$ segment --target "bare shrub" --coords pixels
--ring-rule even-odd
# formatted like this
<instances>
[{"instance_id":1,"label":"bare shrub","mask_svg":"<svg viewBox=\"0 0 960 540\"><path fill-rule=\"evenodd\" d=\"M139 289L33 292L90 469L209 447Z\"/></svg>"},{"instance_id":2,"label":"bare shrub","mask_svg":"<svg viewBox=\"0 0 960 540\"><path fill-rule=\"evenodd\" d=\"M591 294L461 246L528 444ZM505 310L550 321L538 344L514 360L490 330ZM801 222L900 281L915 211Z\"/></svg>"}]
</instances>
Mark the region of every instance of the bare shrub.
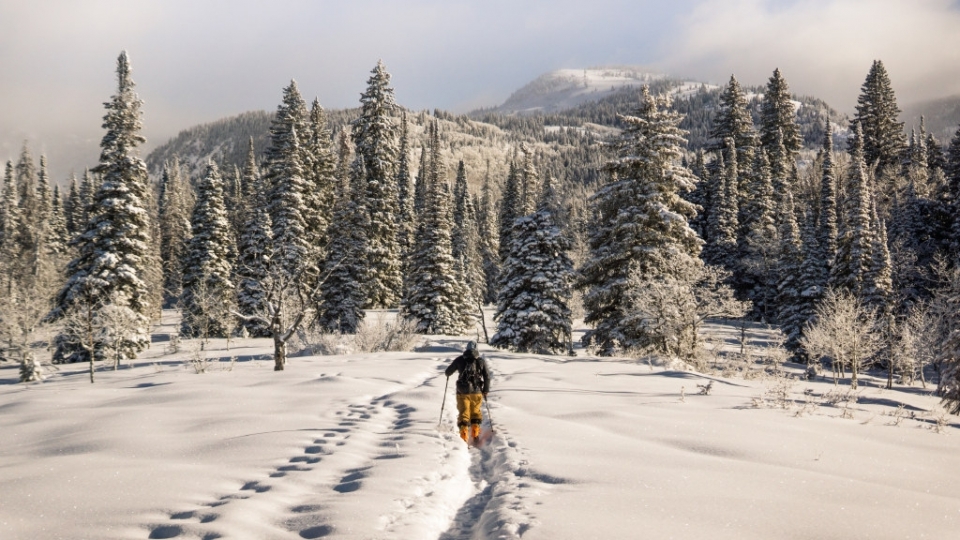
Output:
<instances>
[{"instance_id":1,"label":"bare shrub","mask_svg":"<svg viewBox=\"0 0 960 540\"><path fill-rule=\"evenodd\" d=\"M864 305L860 299L845 291L828 290L820 304L816 307L814 322L806 326L800 343L812 358L829 357L834 363L834 381L848 367L851 372L850 388L856 389L858 384L858 376L866 361L880 350L882 342L876 313Z\"/></svg>"},{"instance_id":2,"label":"bare shrub","mask_svg":"<svg viewBox=\"0 0 960 540\"><path fill-rule=\"evenodd\" d=\"M346 334L338 332L323 332L315 328L306 329L299 332L291 345L296 356L348 354L355 352L373 352L412 351L424 338L415 332L416 326L415 321L399 317L389 322L385 313L380 313L375 320L365 319L360 325L355 334Z\"/></svg>"},{"instance_id":3,"label":"bare shrub","mask_svg":"<svg viewBox=\"0 0 960 540\"><path fill-rule=\"evenodd\" d=\"M359 352L411 351L422 340L422 336L415 332L416 322L410 319L398 317L391 322L387 321L384 313L380 313L375 321L366 320L358 329L355 335L355 342Z\"/></svg>"}]
</instances>

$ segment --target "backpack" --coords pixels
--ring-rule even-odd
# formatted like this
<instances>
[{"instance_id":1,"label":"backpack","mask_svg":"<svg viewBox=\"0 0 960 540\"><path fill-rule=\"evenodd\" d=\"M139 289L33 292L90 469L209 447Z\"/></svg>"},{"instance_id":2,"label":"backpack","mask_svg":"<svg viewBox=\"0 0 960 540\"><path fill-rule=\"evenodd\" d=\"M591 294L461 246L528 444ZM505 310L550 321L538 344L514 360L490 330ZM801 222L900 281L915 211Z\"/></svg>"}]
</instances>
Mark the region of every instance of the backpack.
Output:
<instances>
[{"instance_id":1,"label":"backpack","mask_svg":"<svg viewBox=\"0 0 960 540\"><path fill-rule=\"evenodd\" d=\"M481 358L479 355L474 357L466 359L466 363L458 378L457 386L464 391L470 393L474 393L482 391L483 387L483 377L481 371Z\"/></svg>"}]
</instances>

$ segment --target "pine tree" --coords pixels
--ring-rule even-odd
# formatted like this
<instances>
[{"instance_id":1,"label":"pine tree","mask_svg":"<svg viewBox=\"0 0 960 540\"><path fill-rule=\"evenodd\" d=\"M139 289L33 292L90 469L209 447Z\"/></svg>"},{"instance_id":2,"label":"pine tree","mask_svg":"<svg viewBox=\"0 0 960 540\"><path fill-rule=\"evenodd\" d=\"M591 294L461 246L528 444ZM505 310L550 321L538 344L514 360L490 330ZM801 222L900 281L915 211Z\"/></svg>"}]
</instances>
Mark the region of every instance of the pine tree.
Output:
<instances>
[{"instance_id":1,"label":"pine tree","mask_svg":"<svg viewBox=\"0 0 960 540\"><path fill-rule=\"evenodd\" d=\"M368 217L365 208L357 201L362 199L360 189L363 185L360 180L352 183L348 181L342 186L334 211L335 223L339 224L337 233L332 239L323 267L324 285L321 291L318 310L317 325L326 332L355 333L365 317L364 305L365 295L363 285L366 269L363 263L363 255L366 244L364 233ZM363 173L362 167L356 172Z\"/></svg>"},{"instance_id":2,"label":"pine tree","mask_svg":"<svg viewBox=\"0 0 960 540\"><path fill-rule=\"evenodd\" d=\"M855 115L851 122L851 130L858 123L862 131L863 158L867 166L873 167L877 163L881 168L899 165L901 153L906 144L903 123L898 121L900 110L897 105L895 95L887 72L881 61L875 59L861 89L861 93L858 98ZM854 152L853 141L849 151Z\"/></svg>"},{"instance_id":3,"label":"pine tree","mask_svg":"<svg viewBox=\"0 0 960 540\"><path fill-rule=\"evenodd\" d=\"M144 279L145 264L149 263L149 218L144 202L147 192L147 169L135 151L145 140L141 135L141 102L135 93L127 53L122 51L117 62L118 91L105 106L107 113L104 118L105 135L102 140L100 162L95 171L103 177L89 210L92 214L78 243L78 255L68 266L68 281L59 294L51 318L63 317L75 309L100 311L105 308L124 312L131 326L118 342L111 345L116 348L117 355L132 358L149 343L147 314L151 308L147 302L149 296ZM57 336L54 361L88 360L87 351L79 346L79 337L64 331ZM102 351L108 344L98 343L95 350Z\"/></svg>"},{"instance_id":4,"label":"pine tree","mask_svg":"<svg viewBox=\"0 0 960 540\"><path fill-rule=\"evenodd\" d=\"M237 307L241 315L250 316L266 313L266 293L263 285L267 278L272 256L272 226L268 209L269 205L263 179L258 171L251 139L245 166L241 174L247 203L244 223L238 242L239 253L236 270L237 290ZM262 320L243 319L241 324L251 337L271 337L268 325Z\"/></svg>"},{"instance_id":5,"label":"pine tree","mask_svg":"<svg viewBox=\"0 0 960 540\"><path fill-rule=\"evenodd\" d=\"M300 133L307 133L306 122L306 107L294 80L284 89L282 101L270 129L270 143L265 158L264 168L270 196L268 211L271 217L273 248L272 263L287 277L308 281L316 275L315 261L311 257L314 248L308 242L306 232L307 225L305 219L307 182L304 175L299 139Z\"/></svg>"},{"instance_id":6,"label":"pine tree","mask_svg":"<svg viewBox=\"0 0 960 540\"><path fill-rule=\"evenodd\" d=\"M822 258L823 251L817 239L817 221L816 216L812 208L808 208L805 213L803 221L800 227L800 237L803 259L799 270L800 272L798 287L800 294L798 311L801 331L814 316L816 307L822 298L825 291L828 275L828 269ZM806 361L801 349L796 351L798 360Z\"/></svg>"},{"instance_id":7,"label":"pine tree","mask_svg":"<svg viewBox=\"0 0 960 540\"><path fill-rule=\"evenodd\" d=\"M314 260L313 265L318 267L329 242L328 232L333 203L337 161L332 147L333 143L324 110L315 98L311 107L309 119L309 137L305 143L304 147L309 158L304 164L304 171L306 182L304 217L308 244L312 249L310 257Z\"/></svg>"},{"instance_id":8,"label":"pine tree","mask_svg":"<svg viewBox=\"0 0 960 540\"><path fill-rule=\"evenodd\" d=\"M453 193L453 211L452 252L455 259L462 259L466 250L466 240L467 232L465 229L465 221L470 200L464 162L461 159L458 163L457 172L454 184Z\"/></svg>"},{"instance_id":9,"label":"pine tree","mask_svg":"<svg viewBox=\"0 0 960 540\"><path fill-rule=\"evenodd\" d=\"M77 234L81 234L85 231L92 213L95 196L100 184L99 178L88 170L85 170L80 186L80 204L75 216L75 220L78 228Z\"/></svg>"},{"instance_id":10,"label":"pine tree","mask_svg":"<svg viewBox=\"0 0 960 540\"><path fill-rule=\"evenodd\" d=\"M796 122L796 111L786 82L777 67L768 82L761 107L760 134L761 145L769 152L773 152L777 144L778 130L782 135L782 144L790 155L795 157L802 147L803 140Z\"/></svg>"},{"instance_id":11,"label":"pine tree","mask_svg":"<svg viewBox=\"0 0 960 540\"><path fill-rule=\"evenodd\" d=\"M711 192L712 194L711 178L708 171L703 150L702 148L697 148L691 170L697 180L695 189L684 195L686 200L697 207L697 215L691 220L690 225L705 242L709 241L708 237L707 226L708 217L711 207Z\"/></svg>"},{"instance_id":12,"label":"pine tree","mask_svg":"<svg viewBox=\"0 0 960 540\"><path fill-rule=\"evenodd\" d=\"M710 242L705 247L703 255L705 261L709 264L720 266L731 270L735 267L738 239L738 204L739 200L738 179L740 177L736 151L733 138L727 138L726 152L718 157L716 173L719 177L717 184L718 190L713 199L714 206L710 214L709 231Z\"/></svg>"},{"instance_id":13,"label":"pine tree","mask_svg":"<svg viewBox=\"0 0 960 540\"><path fill-rule=\"evenodd\" d=\"M368 212L370 229L366 232L368 269L366 282L367 306L375 308L389 308L397 305L402 287L400 248L398 241L398 195L396 181L396 168L398 159L397 130L392 118L398 107L394 101L393 90L389 85L391 79L382 62L378 62L369 79L367 89L361 96L361 110L359 118L352 125L352 136L356 147L357 161L362 162L366 175L363 204Z\"/></svg>"},{"instance_id":14,"label":"pine tree","mask_svg":"<svg viewBox=\"0 0 960 540\"><path fill-rule=\"evenodd\" d=\"M749 205L744 214L748 221L741 226L745 229L743 245L739 250L741 257L739 265L743 272L738 272L738 281L745 290L746 297L752 301L756 312L762 320L769 320L775 317L774 300L776 295L775 268L779 246L779 237L775 219L774 197L771 174L765 151L761 149L756 156L751 177L750 190L746 199Z\"/></svg>"},{"instance_id":15,"label":"pine tree","mask_svg":"<svg viewBox=\"0 0 960 540\"><path fill-rule=\"evenodd\" d=\"M520 174L520 201L516 208L517 217L529 215L534 212L537 202L540 186L539 175L535 166L533 152L525 145L521 145L521 151L524 155Z\"/></svg>"},{"instance_id":16,"label":"pine tree","mask_svg":"<svg viewBox=\"0 0 960 540\"><path fill-rule=\"evenodd\" d=\"M440 158L436 123L431 131L432 149L429 173L426 177L426 191L425 208L420 217L413 251L408 268L408 278L401 310L405 317L416 321L416 332L426 334L443 334L456 335L462 333L464 328L463 300L466 290L458 281L457 263L453 256L451 235L453 227L450 193L440 175Z\"/></svg>"},{"instance_id":17,"label":"pine tree","mask_svg":"<svg viewBox=\"0 0 960 540\"><path fill-rule=\"evenodd\" d=\"M490 183L489 168L489 163L481 191L478 208L477 216L481 258L484 272L486 286L483 298L484 303L495 302L499 284L500 262L496 216L493 211L492 190Z\"/></svg>"},{"instance_id":18,"label":"pine tree","mask_svg":"<svg viewBox=\"0 0 960 540\"><path fill-rule=\"evenodd\" d=\"M498 323L497 332L491 339L491 345L521 352L532 352L540 354L558 354L572 351L571 311L568 305L574 275L573 264L567 253L571 244L562 234L554 219L557 197L548 181L535 213L515 219L510 255L504 265L495 318Z\"/></svg>"},{"instance_id":19,"label":"pine tree","mask_svg":"<svg viewBox=\"0 0 960 540\"><path fill-rule=\"evenodd\" d=\"M181 297L183 312L181 334L191 337L227 337L233 328L228 315L234 304L235 286L232 278L236 247L224 200L224 182L215 163L210 162L207 166L204 174L197 187L197 200L191 219L191 236L186 245L183 257L183 291Z\"/></svg>"},{"instance_id":20,"label":"pine tree","mask_svg":"<svg viewBox=\"0 0 960 540\"><path fill-rule=\"evenodd\" d=\"M355 333L365 317L364 305L366 297L363 285L366 278L365 251L368 214L363 205L364 182L365 172L362 166L353 170L351 180L351 171L344 166L338 173L338 186L329 233L331 241L325 256L321 275L324 280L317 310L317 326L327 332ZM341 164L349 164L350 144L345 132L341 132L339 140L339 160Z\"/></svg>"},{"instance_id":21,"label":"pine tree","mask_svg":"<svg viewBox=\"0 0 960 540\"><path fill-rule=\"evenodd\" d=\"M927 158L927 162L931 171L938 170L944 170L946 167L946 157L941 144L931 132L926 138Z\"/></svg>"},{"instance_id":22,"label":"pine tree","mask_svg":"<svg viewBox=\"0 0 960 540\"><path fill-rule=\"evenodd\" d=\"M796 220L792 194L788 190L781 198L777 210L780 247L778 262L776 269L777 279L777 297L778 319L786 339L784 346L793 351L799 347L799 341L804 323L801 302L803 287L801 280L801 266L804 260L799 232Z\"/></svg>"},{"instance_id":23,"label":"pine tree","mask_svg":"<svg viewBox=\"0 0 960 540\"><path fill-rule=\"evenodd\" d=\"M737 152L736 160L744 164L752 162L752 156L747 156L758 144L757 136L754 130L753 123L744 91L735 77L731 76L729 83L721 92L719 99L719 107L713 121L713 127L709 135L714 141L711 149L718 152L725 152L727 145L726 139L733 139L733 144ZM729 161L730 155L724 156Z\"/></svg>"},{"instance_id":24,"label":"pine tree","mask_svg":"<svg viewBox=\"0 0 960 540\"><path fill-rule=\"evenodd\" d=\"M854 142L852 160L844 204L842 233L838 238L837 255L831 272L830 283L831 289L843 288L858 297L863 294L864 279L873 258L873 240L871 227L870 212L872 198L871 185L863 148L863 138L859 123L854 125Z\"/></svg>"},{"instance_id":25,"label":"pine tree","mask_svg":"<svg viewBox=\"0 0 960 540\"><path fill-rule=\"evenodd\" d=\"M473 313L478 302L483 300L486 286L484 270L481 254L481 243L477 221L477 211L469 192L464 163L460 159L453 194L453 211L452 254L460 270L459 283L465 287L467 294L464 294L462 311L468 319Z\"/></svg>"},{"instance_id":26,"label":"pine tree","mask_svg":"<svg viewBox=\"0 0 960 540\"><path fill-rule=\"evenodd\" d=\"M49 254L55 258L65 255L67 253L70 236L67 229L65 213L63 207L63 200L58 186L54 186L50 208L50 213L49 234L46 247Z\"/></svg>"},{"instance_id":27,"label":"pine tree","mask_svg":"<svg viewBox=\"0 0 960 540\"><path fill-rule=\"evenodd\" d=\"M619 116L626 127L616 145L617 157L606 164L610 180L591 197L590 258L581 267L577 286L587 291L584 296L585 322L595 326L584 338L585 343L593 342L609 353L619 344L626 347L639 346L657 338L631 322L630 279L636 275L655 280L678 279L690 269L701 266L698 258L701 241L687 223L695 214L695 208L679 196L679 191L693 189L695 177L686 169L678 165L684 132L677 127L682 116L668 110L668 101L651 97L645 86L639 110L633 116Z\"/></svg>"},{"instance_id":28,"label":"pine tree","mask_svg":"<svg viewBox=\"0 0 960 540\"><path fill-rule=\"evenodd\" d=\"M38 195L38 180L36 166L25 143L21 151L20 157L16 165L16 183L18 195L18 214L17 235L18 245L15 249L16 257L20 259L21 263L27 265L24 271L31 274L35 273L39 262L38 255L41 249L43 231L47 216L42 212L40 199Z\"/></svg>"},{"instance_id":29,"label":"pine tree","mask_svg":"<svg viewBox=\"0 0 960 540\"><path fill-rule=\"evenodd\" d=\"M165 299L168 304L179 299L182 292L183 262L184 249L191 234L190 215L192 211L187 192L189 188L181 175L179 163L176 159L171 163L165 164L161 176L161 190L158 217L160 225L160 255L164 278L163 287Z\"/></svg>"},{"instance_id":30,"label":"pine tree","mask_svg":"<svg viewBox=\"0 0 960 540\"><path fill-rule=\"evenodd\" d=\"M513 221L520 216L521 194L521 181L515 163L511 161L508 174L501 197L499 213L499 257L502 264L509 255Z\"/></svg>"},{"instance_id":31,"label":"pine tree","mask_svg":"<svg viewBox=\"0 0 960 540\"><path fill-rule=\"evenodd\" d=\"M420 216L425 208L426 202L427 168L427 145L423 145L421 148L419 169L417 173L414 189L413 204L415 216ZM427 128L428 133L431 131L433 124Z\"/></svg>"},{"instance_id":32,"label":"pine tree","mask_svg":"<svg viewBox=\"0 0 960 540\"><path fill-rule=\"evenodd\" d=\"M78 182L75 174L71 174L70 185L68 194L64 204L64 215L68 232L71 238L77 234L81 225L82 204L80 198L80 194Z\"/></svg>"},{"instance_id":33,"label":"pine tree","mask_svg":"<svg viewBox=\"0 0 960 540\"><path fill-rule=\"evenodd\" d=\"M832 270L833 263L837 255L838 227L837 204L837 195L838 185L835 175L832 146L832 131L828 122L821 152L822 156L822 166L820 200L817 228L817 244L819 248L819 254L817 258L823 266L823 280L821 287L826 288L826 279Z\"/></svg>"}]
</instances>

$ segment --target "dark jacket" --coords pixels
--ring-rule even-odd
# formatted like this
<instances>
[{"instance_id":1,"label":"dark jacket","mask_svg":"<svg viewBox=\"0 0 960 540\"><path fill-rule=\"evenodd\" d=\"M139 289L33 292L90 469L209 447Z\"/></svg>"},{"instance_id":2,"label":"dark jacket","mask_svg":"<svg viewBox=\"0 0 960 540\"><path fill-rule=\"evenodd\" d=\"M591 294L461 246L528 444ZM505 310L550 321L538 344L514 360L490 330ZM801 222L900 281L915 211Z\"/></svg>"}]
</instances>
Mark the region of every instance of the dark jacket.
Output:
<instances>
[{"instance_id":1,"label":"dark jacket","mask_svg":"<svg viewBox=\"0 0 960 540\"><path fill-rule=\"evenodd\" d=\"M483 382L482 387L478 388L469 384L465 381L458 379L456 390L458 394L472 394L481 393L485 394L489 392L490 384L490 378L485 361L476 351L466 351L455 359L445 371L446 376L449 377L455 372L462 373L467 366L467 362L477 361L479 364L479 369Z\"/></svg>"}]
</instances>

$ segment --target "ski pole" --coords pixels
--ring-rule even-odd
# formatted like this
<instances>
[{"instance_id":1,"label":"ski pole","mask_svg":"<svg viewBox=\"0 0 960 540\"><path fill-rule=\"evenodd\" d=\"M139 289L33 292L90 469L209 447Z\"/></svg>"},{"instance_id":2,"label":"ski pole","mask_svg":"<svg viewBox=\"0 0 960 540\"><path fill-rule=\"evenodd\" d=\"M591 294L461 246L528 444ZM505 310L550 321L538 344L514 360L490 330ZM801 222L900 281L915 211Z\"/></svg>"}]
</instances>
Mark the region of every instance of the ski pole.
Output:
<instances>
[{"instance_id":1,"label":"ski pole","mask_svg":"<svg viewBox=\"0 0 960 540\"><path fill-rule=\"evenodd\" d=\"M440 419L438 422L438 430L442 423L443 413L445 405L445 400L449 383L449 375L446 379L446 382L444 390L442 403L440 415Z\"/></svg>"}]
</instances>

